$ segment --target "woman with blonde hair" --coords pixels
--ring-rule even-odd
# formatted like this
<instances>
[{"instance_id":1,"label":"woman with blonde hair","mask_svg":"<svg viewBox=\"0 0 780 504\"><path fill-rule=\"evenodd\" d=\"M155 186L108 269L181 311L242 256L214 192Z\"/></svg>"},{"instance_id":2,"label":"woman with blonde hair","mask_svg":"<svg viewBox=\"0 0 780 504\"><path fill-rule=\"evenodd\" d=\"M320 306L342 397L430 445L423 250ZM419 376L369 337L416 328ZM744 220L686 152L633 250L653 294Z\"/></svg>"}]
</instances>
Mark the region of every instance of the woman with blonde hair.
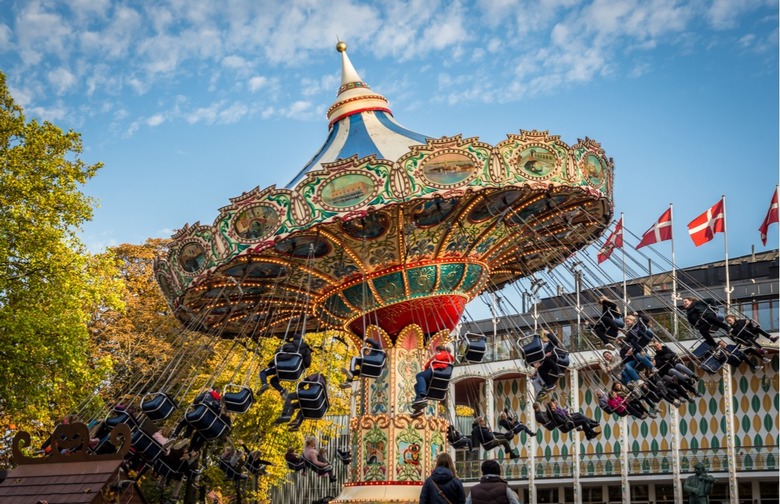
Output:
<instances>
[{"instance_id":1,"label":"woman with blonde hair","mask_svg":"<svg viewBox=\"0 0 780 504\"><path fill-rule=\"evenodd\" d=\"M466 499L464 489L461 481L457 478L453 461L448 453L440 453L437 458L434 469L430 477L426 479L422 488L419 500L420 504L464 504Z\"/></svg>"}]
</instances>

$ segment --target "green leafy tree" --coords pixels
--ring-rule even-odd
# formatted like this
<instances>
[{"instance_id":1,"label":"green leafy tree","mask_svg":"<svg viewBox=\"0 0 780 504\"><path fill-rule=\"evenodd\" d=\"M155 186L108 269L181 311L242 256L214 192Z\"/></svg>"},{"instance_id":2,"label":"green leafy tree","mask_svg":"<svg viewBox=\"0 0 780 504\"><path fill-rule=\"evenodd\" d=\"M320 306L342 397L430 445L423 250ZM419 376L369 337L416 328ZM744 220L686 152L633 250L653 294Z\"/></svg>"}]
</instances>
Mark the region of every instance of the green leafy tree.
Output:
<instances>
[{"instance_id":1,"label":"green leafy tree","mask_svg":"<svg viewBox=\"0 0 780 504\"><path fill-rule=\"evenodd\" d=\"M87 324L97 307L114 305L118 300L113 294L116 285L112 260L89 254L76 235L80 226L91 218L94 201L81 192L81 187L102 168L100 163L90 165L81 160L82 144L80 134L71 130L67 132L48 122L28 121L8 91L4 75L0 72L0 361L3 367L3 378L0 382L0 425L15 422L21 429L39 425L42 430L50 430L53 417L64 415L106 375L110 361L92 359Z\"/></svg>"}]
</instances>

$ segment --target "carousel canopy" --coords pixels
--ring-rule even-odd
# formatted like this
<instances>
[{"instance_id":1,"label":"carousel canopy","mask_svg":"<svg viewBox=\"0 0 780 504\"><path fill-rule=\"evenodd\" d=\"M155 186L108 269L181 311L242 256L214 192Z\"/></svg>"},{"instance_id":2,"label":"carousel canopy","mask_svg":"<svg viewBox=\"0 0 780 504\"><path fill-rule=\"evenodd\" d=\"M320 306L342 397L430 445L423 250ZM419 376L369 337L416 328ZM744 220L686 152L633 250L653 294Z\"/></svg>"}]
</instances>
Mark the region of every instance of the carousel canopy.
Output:
<instances>
[{"instance_id":1,"label":"carousel canopy","mask_svg":"<svg viewBox=\"0 0 780 504\"><path fill-rule=\"evenodd\" d=\"M379 326L391 336L408 324L418 324L426 334L455 327L467 302L481 292L556 265L600 236L612 218L612 164L597 142L586 138L571 146L544 131L520 131L494 146L458 135L433 139L401 127L393 118L384 96L372 92L356 73L341 41L342 81L336 100L328 111L329 133L324 145L285 188L259 188L232 199L212 225L185 226L174 237L167 256L158 259L155 268L157 280L180 320L192 328L226 337L260 337L294 331L341 329L359 337L369 325Z\"/></svg>"}]
</instances>

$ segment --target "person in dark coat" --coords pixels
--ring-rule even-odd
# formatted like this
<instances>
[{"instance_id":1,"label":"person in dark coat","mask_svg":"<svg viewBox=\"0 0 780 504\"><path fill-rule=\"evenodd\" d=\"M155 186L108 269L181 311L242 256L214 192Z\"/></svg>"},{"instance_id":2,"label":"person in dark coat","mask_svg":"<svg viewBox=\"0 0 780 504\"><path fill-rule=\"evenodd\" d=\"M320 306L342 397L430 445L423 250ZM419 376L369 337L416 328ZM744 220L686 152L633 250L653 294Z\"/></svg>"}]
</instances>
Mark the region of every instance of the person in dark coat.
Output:
<instances>
[{"instance_id":1,"label":"person in dark coat","mask_svg":"<svg viewBox=\"0 0 780 504\"><path fill-rule=\"evenodd\" d=\"M419 504L464 504L466 500L464 488L462 482L457 478L453 461L448 453L440 453L437 458L435 467L431 475L425 481L420 494Z\"/></svg>"},{"instance_id":2,"label":"person in dark coat","mask_svg":"<svg viewBox=\"0 0 780 504\"><path fill-rule=\"evenodd\" d=\"M289 427L293 431L298 429L303 420L303 413L300 408L298 392L292 392L286 395L286 396L280 416L275 420L274 424L290 423ZM320 383L323 389L327 394L327 384L325 376L320 373L315 373L304 378L304 382ZM296 417L290 422L293 412L297 409Z\"/></svg>"},{"instance_id":3,"label":"person in dark coat","mask_svg":"<svg viewBox=\"0 0 780 504\"><path fill-rule=\"evenodd\" d=\"M493 460L485 460L481 466L482 476L479 483L472 488L465 502L467 504L520 504L518 496L509 486L507 482L500 477L501 471L501 467L497 461Z\"/></svg>"},{"instance_id":4,"label":"person in dark coat","mask_svg":"<svg viewBox=\"0 0 780 504\"><path fill-rule=\"evenodd\" d=\"M516 434L522 432L526 432L530 436L535 436L536 432L529 428L518 419L515 415L510 413L506 408L500 415L498 425L507 431Z\"/></svg>"},{"instance_id":5,"label":"person in dark coat","mask_svg":"<svg viewBox=\"0 0 780 504\"><path fill-rule=\"evenodd\" d=\"M284 401L288 392L281 386L278 378L276 365L277 355L283 360L288 360L293 358L294 354L300 354L302 361L302 368L307 369L311 366L312 356L312 352L311 348L301 335L290 338L276 350L274 357L268 364L267 367L260 371L259 376L261 382L261 386L257 392L258 396L265 392L269 387L269 382L268 378L270 375L270 386L277 390Z\"/></svg>"},{"instance_id":6,"label":"person in dark coat","mask_svg":"<svg viewBox=\"0 0 780 504\"><path fill-rule=\"evenodd\" d=\"M768 339L773 343L778 341L778 336L773 336L766 332L755 321L747 319L739 319L734 315L730 314L725 317L725 321L731 328L731 337L737 343L744 346L742 351L749 356L754 356L760 359L767 363L772 359L768 357L766 349L758 342L758 337L763 336Z\"/></svg>"},{"instance_id":7,"label":"person in dark coat","mask_svg":"<svg viewBox=\"0 0 780 504\"><path fill-rule=\"evenodd\" d=\"M598 300L602 306L602 313L593 325L593 331L600 340L606 345L611 345L614 340L618 335L618 331L624 328L625 324L622 314L618 309L617 303L603 296Z\"/></svg>"},{"instance_id":8,"label":"person in dark coat","mask_svg":"<svg viewBox=\"0 0 780 504\"><path fill-rule=\"evenodd\" d=\"M683 308L686 310L686 317L691 326L698 330L707 344L714 348L718 346L716 341L711 334L712 328L719 328L729 333L732 329L727 323L719 318L715 309L712 307L718 304L714 299L708 298L702 300L692 297L685 297L682 301Z\"/></svg>"},{"instance_id":9,"label":"person in dark coat","mask_svg":"<svg viewBox=\"0 0 780 504\"><path fill-rule=\"evenodd\" d=\"M506 434L492 431L486 424L484 416L479 416L474 421L472 427L472 445L475 446L481 445L485 450L489 450L501 446L511 459L520 458L519 451L512 449Z\"/></svg>"}]
</instances>

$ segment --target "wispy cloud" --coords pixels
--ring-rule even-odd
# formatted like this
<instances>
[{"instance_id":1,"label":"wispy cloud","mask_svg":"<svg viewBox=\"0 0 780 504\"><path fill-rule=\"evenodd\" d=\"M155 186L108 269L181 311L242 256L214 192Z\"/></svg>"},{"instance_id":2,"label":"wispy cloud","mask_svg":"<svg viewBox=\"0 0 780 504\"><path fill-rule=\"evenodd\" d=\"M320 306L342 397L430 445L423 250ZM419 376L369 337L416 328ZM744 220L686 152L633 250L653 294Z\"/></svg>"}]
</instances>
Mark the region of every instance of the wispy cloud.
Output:
<instances>
[{"instance_id":1,"label":"wispy cloud","mask_svg":"<svg viewBox=\"0 0 780 504\"><path fill-rule=\"evenodd\" d=\"M188 112L167 108L169 100L160 101L157 109L111 121L127 121L121 130L128 132L169 122L227 124L255 115L309 120L321 113L312 104L328 104L339 78L337 71L320 68L319 56L332 49L336 36L348 41L351 49L369 51L389 68L396 62L416 62L424 72L439 76L437 89L429 89L430 97L452 103L513 101L610 76L639 76L654 71L651 51L662 48L688 52L707 42L696 34L703 29L736 30L752 13L761 12L777 21L775 0L714 0L708 3L677 0L490 0L454 1L408 0L370 4L356 0L265 2L226 0L222 5L204 0L161 0L150 5L114 0L68 0L64 3L30 0L0 14L0 61L21 104L59 114L58 99L80 100L101 107L108 101L137 99L154 90L168 95L186 88L191 104ZM733 36L733 47L770 54L777 49L777 28L752 25ZM311 71L297 73L303 65L313 67L322 77L311 79ZM249 106L246 93L264 102ZM282 70L288 80L283 83L275 75ZM367 75L369 83L384 76ZM97 107L88 114L101 113Z\"/></svg>"}]
</instances>

